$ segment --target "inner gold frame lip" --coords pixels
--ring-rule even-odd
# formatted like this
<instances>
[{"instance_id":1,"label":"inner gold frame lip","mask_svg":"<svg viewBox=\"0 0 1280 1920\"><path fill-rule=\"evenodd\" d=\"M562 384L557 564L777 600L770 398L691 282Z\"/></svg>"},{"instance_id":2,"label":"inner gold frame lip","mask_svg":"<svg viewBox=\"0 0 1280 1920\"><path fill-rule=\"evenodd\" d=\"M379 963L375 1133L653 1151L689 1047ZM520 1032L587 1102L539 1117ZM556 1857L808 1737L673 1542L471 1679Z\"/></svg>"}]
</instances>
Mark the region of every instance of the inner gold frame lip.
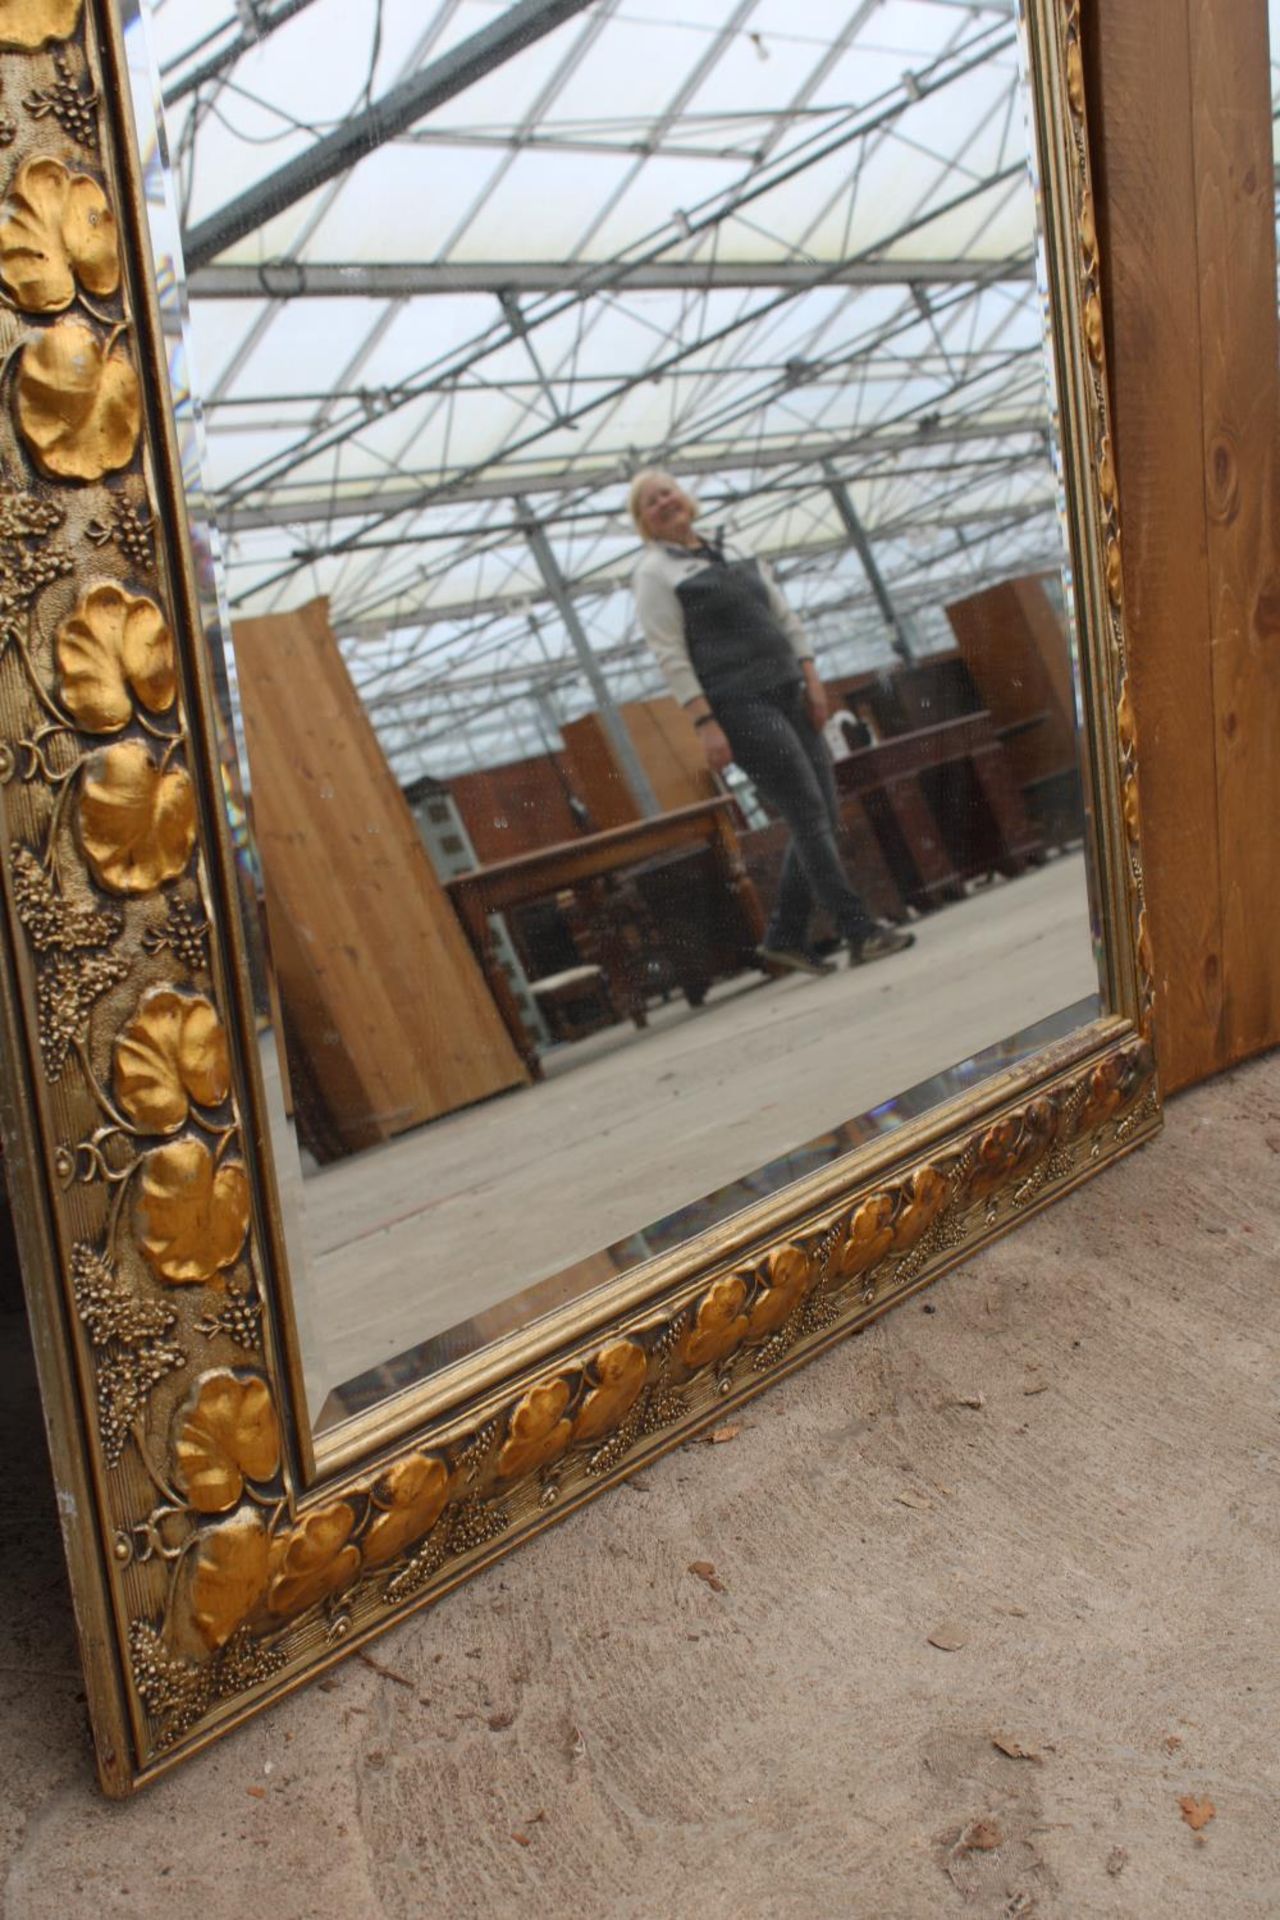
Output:
<instances>
[{"instance_id":1,"label":"inner gold frame lip","mask_svg":"<svg viewBox=\"0 0 1280 1920\"><path fill-rule=\"evenodd\" d=\"M803 1334L763 1371L744 1365L749 1347L722 1365L687 1360L686 1409L661 1431L645 1428L593 1481L580 1453L564 1455L562 1505L534 1499L544 1478L511 1467L481 1485L476 1499L512 1507L501 1532L450 1545L440 1571L406 1597L391 1591L372 1553L352 1595L350 1637L339 1645L312 1613L262 1631L261 1646L283 1661L214 1695L193 1726L169 1740L129 1658L131 1632L156 1612L137 1569L112 1551L139 1516L137 1462L111 1467L101 1448L93 1381L62 1247L86 1231L55 1176L56 1119L31 1012L33 972L5 868L0 1013L7 1060L0 1089L31 1310L103 1784L117 1795L155 1777L414 1607L428 1603L568 1511L892 1306L1013 1223L1147 1137L1159 1123L1159 1091L1149 1066L1151 977L1136 935L1141 896L1134 739L1120 724L1125 662L1096 247L1091 225L1078 0L1023 0L1044 235L1055 317L1054 342L1084 708L1084 768L1109 1014L1033 1056L609 1286L589 1313L590 1296L565 1308L555 1348L495 1349L493 1364L432 1417L398 1399L344 1429L341 1453L316 1461L305 1405L271 1162L262 1152L264 1108L229 841L216 778L209 664L194 636L200 629L165 374L164 339L148 273L147 234L118 0L57 0L58 17L74 12L103 78L101 173L118 193L127 307L147 399L139 461L159 524L155 573L179 647L192 775L217 938L213 990L226 1016L254 1202L247 1253L266 1308L258 1349L242 1364L272 1390L281 1412L280 1523L284 1532L340 1492L367 1498L388 1458L406 1466L417 1448L447 1448L485 1420L498 1431L554 1368L587 1380L600 1334L638 1334L640 1318L674 1313L720 1277L768 1259L782 1235L812 1236L879 1182L914 1179L924 1155L971 1154L980 1128L1042 1092L1082 1090L1092 1069L1128 1057L1143 1098L1122 1127L1097 1125L1089 1158L1018 1195L1011 1175L979 1190L1009 1200L998 1223L993 1209L876 1296L875 1288Z\"/></svg>"}]
</instances>

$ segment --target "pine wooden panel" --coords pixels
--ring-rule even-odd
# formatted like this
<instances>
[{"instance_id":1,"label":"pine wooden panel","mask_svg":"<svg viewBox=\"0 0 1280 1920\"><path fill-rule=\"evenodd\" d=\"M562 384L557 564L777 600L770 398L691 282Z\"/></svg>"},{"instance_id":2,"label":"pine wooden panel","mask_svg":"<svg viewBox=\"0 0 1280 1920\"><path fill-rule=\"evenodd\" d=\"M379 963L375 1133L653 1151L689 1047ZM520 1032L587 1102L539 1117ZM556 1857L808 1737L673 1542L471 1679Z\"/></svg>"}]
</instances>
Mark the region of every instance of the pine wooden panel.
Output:
<instances>
[{"instance_id":1,"label":"pine wooden panel","mask_svg":"<svg viewBox=\"0 0 1280 1920\"><path fill-rule=\"evenodd\" d=\"M1222 950L1222 1039L1225 1060L1236 1059L1270 1045L1280 1036L1280 568L1277 564L1277 434L1280 428L1274 196L1267 8L1263 4L1223 7L1220 0L1191 0L1189 11L1202 351L1203 419L1211 658L1213 671Z\"/></svg>"},{"instance_id":2,"label":"pine wooden panel","mask_svg":"<svg viewBox=\"0 0 1280 1920\"><path fill-rule=\"evenodd\" d=\"M336 1124L352 1144L383 1138L514 1085L527 1078L353 687L329 626L326 601L317 600L296 612L238 622L234 639L252 781L251 806L274 918L288 923L280 944L280 992Z\"/></svg>"},{"instance_id":3,"label":"pine wooden panel","mask_svg":"<svg viewBox=\"0 0 1280 1920\"><path fill-rule=\"evenodd\" d=\"M1069 652L1059 619L1038 577L1016 578L947 605L945 611L963 658L998 729L1043 715L1042 723L1009 739L1005 745L1017 783L1024 786L1076 766L1077 758Z\"/></svg>"},{"instance_id":4,"label":"pine wooden panel","mask_svg":"<svg viewBox=\"0 0 1280 1920\"><path fill-rule=\"evenodd\" d=\"M706 764L693 724L674 697L664 696L651 700L624 704L619 710L662 811L671 811L715 797L721 789ZM612 745L598 714L590 713L561 727L566 754L572 766L574 782L589 809L597 831L622 825L641 817L629 787L619 775Z\"/></svg>"}]
</instances>

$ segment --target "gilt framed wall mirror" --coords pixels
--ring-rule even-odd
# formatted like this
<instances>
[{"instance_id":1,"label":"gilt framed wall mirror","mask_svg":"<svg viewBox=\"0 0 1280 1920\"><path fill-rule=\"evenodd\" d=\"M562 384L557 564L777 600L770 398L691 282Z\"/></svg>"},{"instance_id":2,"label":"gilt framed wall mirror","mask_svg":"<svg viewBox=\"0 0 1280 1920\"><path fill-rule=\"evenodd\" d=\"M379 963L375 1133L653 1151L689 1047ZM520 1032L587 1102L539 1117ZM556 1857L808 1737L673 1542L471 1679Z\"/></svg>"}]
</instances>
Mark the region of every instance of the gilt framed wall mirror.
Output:
<instances>
[{"instance_id":1,"label":"gilt framed wall mirror","mask_svg":"<svg viewBox=\"0 0 1280 1920\"><path fill-rule=\"evenodd\" d=\"M125 1793L858 1327L1148 1136L1159 1123L1120 560L1077 0L692 0L674 13L647 0L0 0L0 325L3 329L0 712L4 892L5 1140L104 1786Z\"/></svg>"}]
</instances>

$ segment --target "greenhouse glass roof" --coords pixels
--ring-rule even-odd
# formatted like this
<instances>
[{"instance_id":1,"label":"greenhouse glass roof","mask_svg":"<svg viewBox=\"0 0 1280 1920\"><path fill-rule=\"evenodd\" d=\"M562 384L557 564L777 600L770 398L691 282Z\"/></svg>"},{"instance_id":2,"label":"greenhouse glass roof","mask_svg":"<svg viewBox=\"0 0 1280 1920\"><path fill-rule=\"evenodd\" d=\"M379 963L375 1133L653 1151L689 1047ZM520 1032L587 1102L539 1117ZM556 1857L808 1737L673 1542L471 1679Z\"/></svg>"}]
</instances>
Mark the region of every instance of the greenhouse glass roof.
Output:
<instances>
[{"instance_id":1,"label":"greenhouse glass roof","mask_svg":"<svg viewBox=\"0 0 1280 1920\"><path fill-rule=\"evenodd\" d=\"M590 702L565 623L581 625L618 700L661 691L626 591L638 544L624 508L629 477L642 465L665 464L694 484L710 517L772 559L829 672L888 664L896 628L923 651L948 642L942 604L1005 575L1062 565L1024 108L1012 0L478 0L153 0L151 23L188 258L194 365L205 400L210 490L222 535L232 616L286 609L324 593L347 658L400 777L522 756Z\"/></svg>"}]
</instances>

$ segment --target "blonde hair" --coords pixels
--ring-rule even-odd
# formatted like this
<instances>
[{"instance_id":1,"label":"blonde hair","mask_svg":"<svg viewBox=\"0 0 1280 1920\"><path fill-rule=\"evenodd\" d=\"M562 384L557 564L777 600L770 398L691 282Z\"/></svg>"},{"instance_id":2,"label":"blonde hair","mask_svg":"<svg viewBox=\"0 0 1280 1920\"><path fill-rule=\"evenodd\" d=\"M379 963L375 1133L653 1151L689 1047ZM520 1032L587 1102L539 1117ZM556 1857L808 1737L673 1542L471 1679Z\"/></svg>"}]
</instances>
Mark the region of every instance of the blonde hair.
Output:
<instances>
[{"instance_id":1,"label":"blonde hair","mask_svg":"<svg viewBox=\"0 0 1280 1920\"><path fill-rule=\"evenodd\" d=\"M655 482L670 484L687 501L691 509L691 518L697 518L701 510L697 498L666 469L656 467L644 468L633 477L628 494L628 509L637 531L647 543L653 539L644 526L639 508L641 494L647 486Z\"/></svg>"}]
</instances>

